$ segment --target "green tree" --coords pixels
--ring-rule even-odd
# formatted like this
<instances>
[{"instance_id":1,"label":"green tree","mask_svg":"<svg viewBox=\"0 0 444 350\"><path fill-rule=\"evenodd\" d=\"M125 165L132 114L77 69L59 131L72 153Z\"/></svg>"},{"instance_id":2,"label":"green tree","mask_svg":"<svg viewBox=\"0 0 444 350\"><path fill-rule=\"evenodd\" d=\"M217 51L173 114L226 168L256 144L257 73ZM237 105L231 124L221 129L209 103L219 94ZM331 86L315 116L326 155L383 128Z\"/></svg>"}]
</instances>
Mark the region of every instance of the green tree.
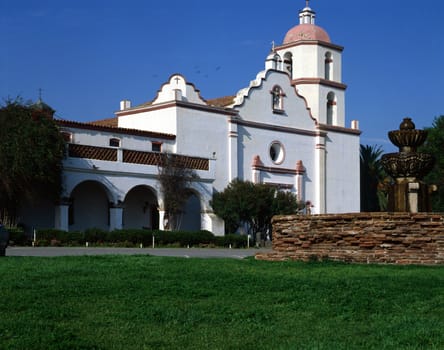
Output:
<instances>
[{"instance_id":1,"label":"green tree","mask_svg":"<svg viewBox=\"0 0 444 350\"><path fill-rule=\"evenodd\" d=\"M383 152L381 146L376 146L360 145L360 173L361 195L361 210L366 212L379 211L385 209L386 201L386 196L382 193L385 177L385 173L380 163L380 158Z\"/></svg>"},{"instance_id":2,"label":"green tree","mask_svg":"<svg viewBox=\"0 0 444 350\"><path fill-rule=\"evenodd\" d=\"M444 115L435 118L431 127L424 129L428 131L428 136L424 144L418 151L431 154L435 157L435 165L432 171L425 177L424 181L429 184L437 185L438 189L432 195L432 210L442 212L444 211L444 142Z\"/></svg>"},{"instance_id":3,"label":"green tree","mask_svg":"<svg viewBox=\"0 0 444 350\"><path fill-rule=\"evenodd\" d=\"M253 184L252 182L235 179L221 192L214 193L211 204L216 214L224 220L226 233L231 233L235 232L244 224L248 230L248 233L255 237L258 232L263 233L263 239L267 232L271 232L271 220L274 215L296 214L299 208L298 203L294 194L286 192L282 192L266 184Z\"/></svg>"},{"instance_id":4,"label":"green tree","mask_svg":"<svg viewBox=\"0 0 444 350\"><path fill-rule=\"evenodd\" d=\"M163 200L165 215L168 220L168 229L175 230L180 228L183 211L183 209L191 193L190 190L192 181L197 178L197 175L193 169L187 167L186 158L170 153L160 153L159 170L158 176L163 196Z\"/></svg>"},{"instance_id":5,"label":"green tree","mask_svg":"<svg viewBox=\"0 0 444 350\"><path fill-rule=\"evenodd\" d=\"M49 107L40 101L36 104L25 103L19 99L7 101L0 109L0 218L8 217L14 219L20 206L26 202L33 201L42 196L55 201L59 199L62 188L62 162L64 155L64 141L52 117L54 110L48 111Z\"/></svg>"}]
</instances>

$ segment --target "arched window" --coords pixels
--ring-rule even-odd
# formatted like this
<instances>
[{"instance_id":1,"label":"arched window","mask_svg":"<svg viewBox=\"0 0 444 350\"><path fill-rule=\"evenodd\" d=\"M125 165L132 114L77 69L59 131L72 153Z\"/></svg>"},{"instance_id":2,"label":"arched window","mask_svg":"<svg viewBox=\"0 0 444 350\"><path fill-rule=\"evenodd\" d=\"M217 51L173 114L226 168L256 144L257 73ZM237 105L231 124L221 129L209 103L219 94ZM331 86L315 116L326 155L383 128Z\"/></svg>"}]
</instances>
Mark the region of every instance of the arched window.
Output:
<instances>
[{"instance_id":1,"label":"arched window","mask_svg":"<svg viewBox=\"0 0 444 350\"><path fill-rule=\"evenodd\" d=\"M109 146L112 147L120 147L120 139L116 138L111 138L109 141Z\"/></svg>"},{"instance_id":2,"label":"arched window","mask_svg":"<svg viewBox=\"0 0 444 350\"><path fill-rule=\"evenodd\" d=\"M271 91L272 97L272 108L274 112L283 112L284 108L283 103L283 98L285 95L281 87L277 85L276 84Z\"/></svg>"},{"instance_id":3,"label":"arched window","mask_svg":"<svg viewBox=\"0 0 444 350\"><path fill-rule=\"evenodd\" d=\"M330 125L335 125L336 123L336 112L337 108L336 103L336 97L334 93L333 92L329 92L327 96L327 124Z\"/></svg>"},{"instance_id":4,"label":"arched window","mask_svg":"<svg viewBox=\"0 0 444 350\"><path fill-rule=\"evenodd\" d=\"M273 66L272 68L276 70L281 70L281 65L282 61L279 55L277 54L275 54L273 58Z\"/></svg>"},{"instance_id":5,"label":"arched window","mask_svg":"<svg viewBox=\"0 0 444 350\"><path fill-rule=\"evenodd\" d=\"M333 74L333 60L331 52L327 52L325 55L325 79L328 80L332 80Z\"/></svg>"},{"instance_id":6,"label":"arched window","mask_svg":"<svg viewBox=\"0 0 444 350\"><path fill-rule=\"evenodd\" d=\"M293 66L292 68L293 62L292 53L288 52L284 54L284 71L287 72L292 78L292 76Z\"/></svg>"}]
</instances>

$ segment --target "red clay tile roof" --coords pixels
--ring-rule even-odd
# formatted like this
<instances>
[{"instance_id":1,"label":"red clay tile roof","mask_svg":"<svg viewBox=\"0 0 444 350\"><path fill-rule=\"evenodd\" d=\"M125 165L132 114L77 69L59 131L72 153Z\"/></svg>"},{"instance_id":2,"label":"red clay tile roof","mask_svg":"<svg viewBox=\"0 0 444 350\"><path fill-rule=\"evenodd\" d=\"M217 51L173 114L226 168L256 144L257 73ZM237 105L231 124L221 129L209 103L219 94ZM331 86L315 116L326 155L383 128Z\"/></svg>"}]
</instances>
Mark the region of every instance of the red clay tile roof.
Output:
<instances>
[{"instance_id":1,"label":"red clay tile roof","mask_svg":"<svg viewBox=\"0 0 444 350\"><path fill-rule=\"evenodd\" d=\"M118 127L118 118L116 117L111 117L113 118L109 118L95 121L89 122L87 123L89 124L102 126L117 127Z\"/></svg>"},{"instance_id":2,"label":"red clay tile roof","mask_svg":"<svg viewBox=\"0 0 444 350\"><path fill-rule=\"evenodd\" d=\"M234 100L235 96L226 96L222 97L213 99L207 100L207 104L211 106L220 107L224 107L228 106L234 102Z\"/></svg>"},{"instance_id":3,"label":"red clay tile roof","mask_svg":"<svg viewBox=\"0 0 444 350\"><path fill-rule=\"evenodd\" d=\"M130 129L111 126L101 125L96 124L92 123L83 123L74 121L62 120L59 119L55 122L60 126L69 127L87 130L91 130L107 132L117 134L130 135L148 137L158 138L163 139L173 140L177 137L175 135L150 131L141 130L137 129Z\"/></svg>"}]
</instances>

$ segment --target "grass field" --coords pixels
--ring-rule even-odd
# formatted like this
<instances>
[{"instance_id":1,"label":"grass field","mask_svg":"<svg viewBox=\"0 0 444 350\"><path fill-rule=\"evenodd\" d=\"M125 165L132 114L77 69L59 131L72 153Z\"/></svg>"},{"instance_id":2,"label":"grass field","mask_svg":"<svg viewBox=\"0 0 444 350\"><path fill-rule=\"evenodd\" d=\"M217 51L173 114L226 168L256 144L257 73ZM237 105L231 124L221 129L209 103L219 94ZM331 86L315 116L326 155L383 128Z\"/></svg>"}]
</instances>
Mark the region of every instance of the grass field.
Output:
<instances>
[{"instance_id":1,"label":"grass field","mask_svg":"<svg viewBox=\"0 0 444 350\"><path fill-rule=\"evenodd\" d=\"M252 260L198 259L165 258L144 256L87 256L83 257L31 258L9 257L0 259L0 349L330 349L444 349L444 267L418 267L351 265L332 263L272 263Z\"/></svg>"}]
</instances>

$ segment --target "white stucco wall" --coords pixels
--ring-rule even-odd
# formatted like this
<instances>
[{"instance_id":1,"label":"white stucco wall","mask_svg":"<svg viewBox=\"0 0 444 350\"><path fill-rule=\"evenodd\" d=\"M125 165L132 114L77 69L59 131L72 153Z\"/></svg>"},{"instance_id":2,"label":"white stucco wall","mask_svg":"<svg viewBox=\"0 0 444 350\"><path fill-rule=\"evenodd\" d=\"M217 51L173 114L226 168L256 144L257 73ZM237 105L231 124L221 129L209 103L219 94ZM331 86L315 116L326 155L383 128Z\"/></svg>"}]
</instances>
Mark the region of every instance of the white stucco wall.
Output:
<instances>
[{"instance_id":1,"label":"white stucco wall","mask_svg":"<svg viewBox=\"0 0 444 350\"><path fill-rule=\"evenodd\" d=\"M326 160L326 211L330 213L360 212L360 184L359 139L359 135L336 133L329 130L326 145L327 149Z\"/></svg>"},{"instance_id":2,"label":"white stucco wall","mask_svg":"<svg viewBox=\"0 0 444 350\"><path fill-rule=\"evenodd\" d=\"M215 176L214 187L218 190L223 190L229 182L228 177L228 168L229 156L227 151L228 147L228 115L212 113L191 108L186 108L180 107L178 110L178 118L177 120L178 128L183 131L176 136L176 145L181 154L192 155L198 157L208 158L217 160L213 163L215 166Z\"/></svg>"},{"instance_id":3,"label":"white stucco wall","mask_svg":"<svg viewBox=\"0 0 444 350\"><path fill-rule=\"evenodd\" d=\"M176 110L174 106L162 108L158 105L156 108L152 107L143 108L143 109L134 110L135 114L127 115L120 115L118 118L118 126L123 128L136 129L163 133L177 135L177 119ZM129 113L132 111L128 111L125 113ZM143 110L143 113L138 111Z\"/></svg>"},{"instance_id":4,"label":"white stucco wall","mask_svg":"<svg viewBox=\"0 0 444 350\"><path fill-rule=\"evenodd\" d=\"M120 140L120 147L117 148L145 151L151 152L153 142L158 142L162 143L162 150L173 150L175 145L175 141L169 139L158 137L151 137L109 132L69 127L63 127L61 131L72 133L71 142L72 144L88 145L100 147L110 147L109 140L115 138Z\"/></svg>"}]
</instances>

